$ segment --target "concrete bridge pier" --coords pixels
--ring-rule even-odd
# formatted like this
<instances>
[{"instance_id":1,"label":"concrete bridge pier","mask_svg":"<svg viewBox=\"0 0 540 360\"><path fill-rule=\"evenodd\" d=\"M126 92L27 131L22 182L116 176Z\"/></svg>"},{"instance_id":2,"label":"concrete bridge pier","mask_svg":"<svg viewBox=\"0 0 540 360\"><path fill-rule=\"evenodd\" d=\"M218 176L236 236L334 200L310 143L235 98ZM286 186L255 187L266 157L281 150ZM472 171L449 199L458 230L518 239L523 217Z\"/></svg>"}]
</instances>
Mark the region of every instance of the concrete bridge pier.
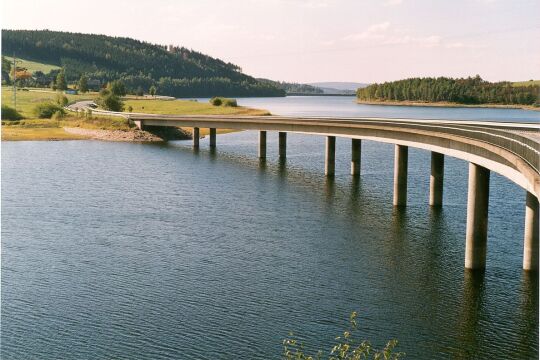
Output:
<instances>
[{"instance_id":1,"label":"concrete bridge pier","mask_svg":"<svg viewBox=\"0 0 540 360\"><path fill-rule=\"evenodd\" d=\"M440 153L435 152L431 152L431 165L430 186L430 190L429 205L438 207L442 206L443 198L443 189L444 167L444 155Z\"/></svg>"},{"instance_id":2,"label":"concrete bridge pier","mask_svg":"<svg viewBox=\"0 0 540 360\"><path fill-rule=\"evenodd\" d=\"M259 131L259 144L258 155L259 159L266 159L267 136L267 132L265 131Z\"/></svg>"},{"instance_id":3,"label":"concrete bridge pier","mask_svg":"<svg viewBox=\"0 0 540 360\"><path fill-rule=\"evenodd\" d=\"M210 145L209 143L210 148L216 148L216 128L211 128L209 129L210 133L209 135L210 137Z\"/></svg>"},{"instance_id":4,"label":"concrete bridge pier","mask_svg":"<svg viewBox=\"0 0 540 360\"><path fill-rule=\"evenodd\" d=\"M490 171L483 167L473 163L469 163L468 197L467 212L466 238L465 265L466 269L485 269L487 245L488 219L489 189Z\"/></svg>"},{"instance_id":5,"label":"concrete bridge pier","mask_svg":"<svg viewBox=\"0 0 540 360\"><path fill-rule=\"evenodd\" d=\"M361 139L352 139L351 146L351 175L356 176L360 175L361 169Z\"/></svg>"},{"instance_id":6,"label":"concrete bridge pier","mask_svg":"<svg viewBox=\"0 0 540 360\"><path fill-rule=\"evenodd\" d=\"M133 121L135 125L138 129L142 131L143 129L144 131L144 125L142 120L135 120Z\"/></svg>"},{"instance_id":7,"label":"concrete bridge pier","mask_svg":"<svg viewBox=\"0 0 540 360\"><path fill-rule=\"evenodd\" d=\"M539 267L539 218L540 214L539 209L539 200L531 193L527 191L526 201L525 224L524 246L523 261L523 269L529 271L538 271Z\"/></svg>"},{"instance_id":8,"label":"concrete bridge pier","mask_svg":"<svg viewBox=\"0 0 540 360\"><path fill-rule=\"evenodd\" d=\"M285 132L279 132L279 155L280 159L285 159L286 157L286 149L287 137L287 133Z\"/></svg>"},{"instance_id":9,"label":"concrete bridge pier","mask_svg":"<svg viewBox=\"0 0 540 360\"><path fill-rule=\"evenodd\" d=\"M325 175L328 176L334 176L335 174L335 149L336 137L334 136L328 136L326 137L325 164Z\"/></svg>"},{"instance_id":10,"label":"concrete bridge pier","mask_svg":"<svg viewBox=\"0 0 540 360\"><path fill-rule=\"evenodd\" d=\"M395 151L394 174L394 185L393 206L405 206L407 199L407 183L408 161L408 147L401 145L395 145Z\"/></svg>"},{"instance_id":11,"label":"concrete bridge pier","mask_svg":"<svg viewBox=\"0 0 540 360\"><path fill-rule=\"evenodd\" d=\"M200 137L200 129L197 127L195 127L194 126L192 135L193 139L193 146L194 148L198 148L199 147Z\"/></svg>"}]
</instances>

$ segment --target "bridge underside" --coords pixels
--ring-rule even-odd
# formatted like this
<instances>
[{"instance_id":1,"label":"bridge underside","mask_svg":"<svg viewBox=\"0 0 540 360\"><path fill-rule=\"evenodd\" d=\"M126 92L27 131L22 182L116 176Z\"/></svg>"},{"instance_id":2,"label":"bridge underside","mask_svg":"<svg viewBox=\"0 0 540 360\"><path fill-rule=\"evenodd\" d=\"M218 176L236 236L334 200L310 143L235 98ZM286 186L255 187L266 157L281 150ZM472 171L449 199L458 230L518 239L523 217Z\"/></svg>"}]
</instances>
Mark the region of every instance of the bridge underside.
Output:
<instances>
[{"instance_id":1,"label":"bridge underside","mask_svg":"<svg viewBox=\"0 0 540 360\"><path fill-rule=\"evenodd\" d=\"M538 198L540 194L540 176L537 171L539 159L536 164L530 164L516 154L497 145L460 135L461 128L456 131L443 124L439 125L421 125L411 126L403 123L393 124L389 122L382 125L373 123L361 124L354 121L343 121L333 120L329 123L322 124L316 120L302 120L295 123L279 122L259 118L255 122L252 117L248 119L236 118L210 119L206 118L201 119L193 118L179 120L173 119L135 119L136 123L142 121L145 126L157 126L219 128L266 131L289 132L370 140L408 146L432 151L457 158L477 164L506 177ZM532 165L536 165L536 169Z\"/></svg>"}]
</instances>

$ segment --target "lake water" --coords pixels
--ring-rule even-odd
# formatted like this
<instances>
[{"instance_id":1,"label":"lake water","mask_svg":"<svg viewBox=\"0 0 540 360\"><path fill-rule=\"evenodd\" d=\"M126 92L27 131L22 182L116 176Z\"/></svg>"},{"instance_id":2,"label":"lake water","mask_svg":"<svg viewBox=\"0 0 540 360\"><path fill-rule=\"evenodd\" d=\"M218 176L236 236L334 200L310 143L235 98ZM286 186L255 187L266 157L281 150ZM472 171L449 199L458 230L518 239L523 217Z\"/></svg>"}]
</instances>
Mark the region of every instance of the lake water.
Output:
<instances>
[{"instance_id":1,"label":"lake water","mask_svg":"<svg viewBox=\"0 0 540 360\"><path fill-rule=\"evenodd\" d=\"M330 181L324 177L324 137L289 134L287 163L277 161L277 133L268 133L268 161L262 164L256 159L257 133L249 131L218 136L218 150L210 153L205 138L198 153L193 151L190 142L173 142L165 145L87 141L2 143L2 268L1 359L280 359L282 341L292 330L306 342L308 350L329 349L346 327L350 311L359 312L358 336L381 348L388 339L399 339L398 349L407 353L407 359L538 359L538 277L521 271L525 191L499 175L491 175L487 268L484 274L474 275L464 270L467 162L447 157L443 208L438 211L428 208L430 153L415 149L409 151L409 202L405 211L392 209L393 148L390 144L363 141L362 174L358 181L349 177L350 141L337 139L336 178ZM310 99L289 98L285 99L240 99L240 104L266 108L275 113L303 114L310 109L296 109L289 102L304 102ZM536 114L517 110L494 110L488 117L497 120L534 120ZM485 109L430 109L429 117L446 116L448 111L459 111L458 118L484 118ZM326 106L352 98L313 98L313 106ZM425 109L399 107L391 112L423 116Z\"/></svg>"},{"instance_id":2,"label":"lake water","mask_svg":"<svg viewBox=\"0 0 540 360\"><path fill-rule=\"evenodd\" d=\"M431 119L474 120L504 121L517 122L535 122L540 123L540 111L516 109L476 108L450 108L436 107L402 106L374 105L356 104L355 97L343 96L313 97L306 96L296 96L285 98L238 98L239 105L257 108L263 108L269 110L272 114L294 116L333 116L356 117L377 117L398 118ZM199 101L208 101L208 99L199 99Z\"/></svg>"}]
</instances>

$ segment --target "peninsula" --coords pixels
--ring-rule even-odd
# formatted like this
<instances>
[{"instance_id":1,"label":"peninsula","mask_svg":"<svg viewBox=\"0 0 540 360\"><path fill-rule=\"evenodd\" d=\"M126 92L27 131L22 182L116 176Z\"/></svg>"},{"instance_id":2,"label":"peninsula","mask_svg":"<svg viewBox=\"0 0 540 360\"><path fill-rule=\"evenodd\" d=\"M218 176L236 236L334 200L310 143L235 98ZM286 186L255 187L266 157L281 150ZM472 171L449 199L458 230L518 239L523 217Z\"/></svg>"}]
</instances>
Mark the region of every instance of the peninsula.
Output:
<instances>
[{"instance_id":1,"label":"peninsula","mask_svg":"<svg viewBox=\"0 0 540 360\"><path fill-rule=\"evenodd\" d=\"M433 78L412 78L379 84L373 84L357 90L357 102L364 104L422 106L457 107L483 107L506 108L520 108L532 110L540 110L540 83L536 81L514 83L508 82L498 82L494 83L485 81L479 75L473 77L455 79L443 77Z\"/></svg>"}]
</instances>

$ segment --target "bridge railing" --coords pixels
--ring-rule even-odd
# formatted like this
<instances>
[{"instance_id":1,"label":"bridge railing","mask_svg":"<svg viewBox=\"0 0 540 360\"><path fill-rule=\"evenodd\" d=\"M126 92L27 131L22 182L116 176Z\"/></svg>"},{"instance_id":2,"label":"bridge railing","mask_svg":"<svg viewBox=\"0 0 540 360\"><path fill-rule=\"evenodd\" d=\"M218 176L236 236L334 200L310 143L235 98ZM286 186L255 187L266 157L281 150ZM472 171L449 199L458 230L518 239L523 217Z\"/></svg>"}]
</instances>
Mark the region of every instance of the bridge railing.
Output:
<instances>
[{"instance_id":1,"label":"bridge railing","mask_svg":"<svg viewBox=\"0 0 540 360\"><path fill-rule=\"evenodd\" d=\"M206 120L214 122L218 120L223 121L225 128L227 121L235 122L242 121L256 121L278 123L282 122L295 123L299 125L310 123L319 124L323 126L341 125L349 123L353 125L357 124L394 127L432 131L445 134L449 134L483 142L502 148L518 156L528 163L536 172L540 174L540 128L537 124L519 123L500 123L484 121L480 122L453 120L427 120L405 119L371 118L317 117L292 117L270 116L207 116L203 115L189 116L167 115L131 114L128 117L134 120L177 120L189 122L195 120L199 122ZM519 132L527 132L534 133L539 140L535 140L529 137L520 134Z\"/></svg>"},{"instance_id":2,"label":"bridge railing","mask_svg":"<svg viewBox=\"0 0 540 360\"><path fill-rule=\"evenodd\" d=\"M415 129L436 130L443 133L455 135L479 141L500 147L515 154L524 160L540 174L540 142L534 140L528 137L515 132L511 129L507 129L503 130L499 127L464 125L454 123L437 125L433 124L425 125L413 124L406 122L399 122L400 126ZM540 140L540 131L536 131L537 136ZM523 131L521 128L517 131Z\"/></svg>"}]
</instances>

